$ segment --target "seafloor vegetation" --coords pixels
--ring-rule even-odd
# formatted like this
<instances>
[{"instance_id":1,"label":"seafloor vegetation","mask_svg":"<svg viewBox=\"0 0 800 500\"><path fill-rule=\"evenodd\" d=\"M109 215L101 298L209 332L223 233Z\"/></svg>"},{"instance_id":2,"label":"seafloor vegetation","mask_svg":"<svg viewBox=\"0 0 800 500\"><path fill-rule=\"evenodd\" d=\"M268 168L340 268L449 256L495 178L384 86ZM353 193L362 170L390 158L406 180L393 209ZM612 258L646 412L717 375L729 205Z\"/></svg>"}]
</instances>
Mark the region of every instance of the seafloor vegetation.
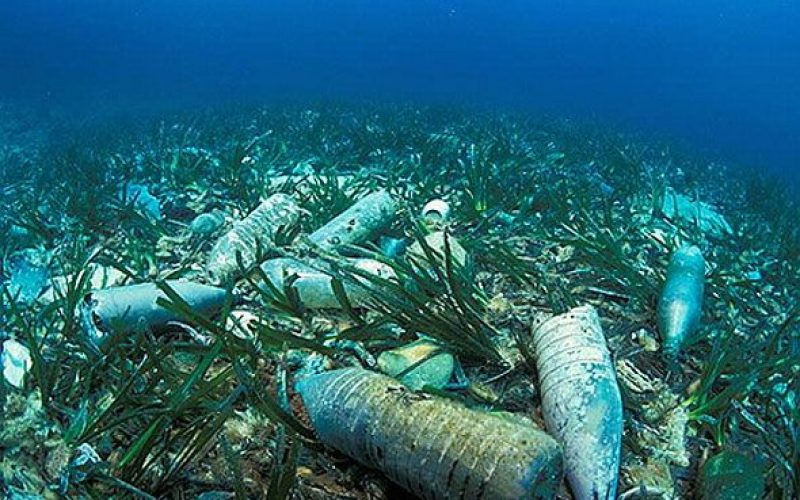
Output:
<instances>
[{"instance_id":1,"label":"seafloor vegetation","mask_svg":"<svg viewBox=\"0 0 800 500\"><path fill-rule=\"evenodd\" d=\"M376 355L427 335L458 360L460 383L428 391L482 410L501 410L527 416L543 426L537 374L526 341L537 318L589 303L598 310L625 406L618 492L626 498L796 498L800 491L798 292L800 285L800 208L788 189L756 172L736 170L588 125L433 108L320 106L314 109L239 108L97 123L75 123L59 118L28 119L11 107L0 108L0 274L0 341L14 340L27 348L32 363L16 388L7 346L8 377L0 381L0 488L8 498L73 497L268 498L392 498L402 493L382 475L320 445L297 403L292 384L298 372L348 366L374 367ZM99 348L88 341L76 311L89 288L112 284L153 282L170 292L162 280L183 278L206 283L203 267L215 240L274 191L290 193L304 210L298 227L282 228L277 247L262 252L308 260L320 252L302 239L363 196L383 186L399 201L400 210L379 245L367 245L363 251L391 266L398 280L365 277L372 299L365 308L349 304L340 284L356 273L331 252L314 258L334 265L339 309L313 310L304 306L292 289L254 287L265 276L257 269L235 284L236 298L211 320L196 315L174 296L161 304L187 320L158 335L138 326L131 334L112 336ZM664 356L656 319L657 302L671 253L686 243L700 247L707 265L702 323L673 361ZM419 216L422 206L436 197L449 201L453 214L439 225L470 254L464 265L455 265L449 244L443 258L423 245L424 271L383 244L423 238L430 228ZM705 202L716 219L681 218L663 209L672 192ZM560 496L571 498L565 481Z\"/></svg>"}]
</instances>

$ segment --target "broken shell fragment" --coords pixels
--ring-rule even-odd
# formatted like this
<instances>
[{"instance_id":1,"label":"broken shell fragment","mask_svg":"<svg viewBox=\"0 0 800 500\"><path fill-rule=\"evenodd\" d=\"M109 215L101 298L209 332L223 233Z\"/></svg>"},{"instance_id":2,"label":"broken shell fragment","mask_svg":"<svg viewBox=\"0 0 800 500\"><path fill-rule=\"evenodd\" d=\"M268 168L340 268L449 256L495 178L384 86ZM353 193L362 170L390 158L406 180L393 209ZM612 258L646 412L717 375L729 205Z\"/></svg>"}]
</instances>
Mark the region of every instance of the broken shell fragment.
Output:
<instances>
[{"instance_id":1,"label":"broken shell fragment","mask_svg":"<svg viewBox=\"0 0 800 500\"><path fill-rule=\"evenodd\" d=\"M274 287L281 291L289 283L296 292L301 303L309 309L341 309L342 305L333 288L333 276L315 267L290 258L278 258L269 260L261 265L261 269ZM366 305L370 297L370 291L358 283L365 283L364 278L354 277L343 281L343 287L348 300L353 307L362 307ZM381 278L389 278L395 276L393 269L387 265L371 259L351 259L347 261L356 268Z\"/></svg>"},{"instance_id":2,"label":"broken shell fragment","mask_svg":"<svg viewBox=\"0 0 800 500\"><path fill-rule=\"evenodd\" d=\"M422 498L508 499L529 498L555 498L562 475L561 453L557 442L527 419L474 411L448 399L412 392L390 377L358 368L348 368L309 376L299 380L296 385L315 432L323 443L346 454L366 466L381 470L393 481Z\"/></svg>"},{"instance_id":3,"label":"broken shell fragment","mask_svg":"<svg viewBox=\"0 0 800 500\"><path fill-rule=\"evenodd\" d=\"M396 215L397 205L395 201L386 190L380 190L361 199L322 227L315 231L309 236L309 240L323 248L330 250L334 250L342 246L362 243L369 240L376 232L390 224Z\"/></svg>"},{"instance_id":4,"label":"broken shell fragment","mask_svg":"<svg viewBox=\"0 0 800 500\"><path fill-rule=\"evenodd\" d=\"M453 355L445 351L435 343L423 340L418 341L381 353L377 360L377 366L380 371L388 375L396 378L412 391L417 391L426 386L441 389L445 387L451 379L456 364Z\"/></svg>"},{"instance_id":5,"label":"broken shell fragment","mask_svg":"<svg viewBox=\"0 0 800 500\"><path fill-rule=\"evenodd\" d=\"M89 339L99 346L112 333L124 334L134 332L140 325L157 332L166 328L170 322L186 319L157 304L158 298L167 299L167 295L153 283L141 284L94 290L86 294L80 306L80 313L83 329ZM167 281L166 284L174 290L195 312L204 316L210 316L221 309L228 297L227 291L220 288L184 281Z\"/></svg>"},{"instance_id":6,"label":"broken shell fragment","mask_svg":"<svg viewBox=\"0 0 800 500\"><path fill-rule=\"evenodd\" d=\"M590 306L583 306L544 321L533 329L531 349L535 356L542 397L542 408L547 428L563 446L566 476L576 499L614 499L617 486L622 430L622 402L613 366L596 310Z\"/></svg>"},{"instance_id":7,"label":"broken shell fragment","mask_svg":"<svg viewBox=\"0 0 800 500\"><path fill-rule=\"evenodd\" d=\"M216 242L210 254L206 269L206 275L211 282L216 285L228 284L236 279L240 273L240 267L237 261L237 254L241 255L241 263L246 269L258 263L258 251L265 252L272 247L274 238L279 228L293 226L299 219L301 209L289 195L279 193L271 196L265 200L245 218L235 223L231 229Z\"/></svg>"},{"instance_id":8,"label":"broken shell fragment","mask_svg":"<svg viewBox=\"0 0 800 500\"><path fill-rule=\"evenodd\" d=\"M699 248L695 246L685 246L677 250L672 257L667 270L666 279L658 303L658 324L664 346L664 352L667 357L672 358L679 352L688 336L692 334L698 325L702 311L705 265L705 261Z\"/></svg>"},{"instance_id":9,"label":"broken shell fragment","mask_svg":"<svg viewBox=\"0 0 800 500\"><path fill-rule=\"evenodd\" d=\"M422 210L422 216L424 220L430 224L442 224L448 221L450 217L451 211L449 203L441 199L434 199L425 204Z\"/></svg>"}]
</instances>

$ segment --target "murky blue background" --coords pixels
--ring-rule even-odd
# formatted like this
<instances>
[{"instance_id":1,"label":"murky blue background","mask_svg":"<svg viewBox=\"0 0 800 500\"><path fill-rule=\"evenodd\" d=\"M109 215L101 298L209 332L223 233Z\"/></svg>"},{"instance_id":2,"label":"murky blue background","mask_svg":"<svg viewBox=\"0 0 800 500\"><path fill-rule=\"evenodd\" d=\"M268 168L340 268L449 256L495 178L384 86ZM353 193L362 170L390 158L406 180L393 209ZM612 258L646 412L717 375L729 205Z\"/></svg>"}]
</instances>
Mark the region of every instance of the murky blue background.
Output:
<instances>
[{"instance_id":1,"label":"murky blue background","mask_svg":"<svg viewBox=\"0 0 800 500\"><path fill-rule=\"evenodd\" d=\"M0 98L29 101L46 108L70 108L90 112L261 100L381 99L464 103L477 106L519 108L608 122L611 126L654 133L759 169L766 168L800 177L800 1L686 1L382 0L136 0L0 0Z\"/></svg>"}]
</instances>

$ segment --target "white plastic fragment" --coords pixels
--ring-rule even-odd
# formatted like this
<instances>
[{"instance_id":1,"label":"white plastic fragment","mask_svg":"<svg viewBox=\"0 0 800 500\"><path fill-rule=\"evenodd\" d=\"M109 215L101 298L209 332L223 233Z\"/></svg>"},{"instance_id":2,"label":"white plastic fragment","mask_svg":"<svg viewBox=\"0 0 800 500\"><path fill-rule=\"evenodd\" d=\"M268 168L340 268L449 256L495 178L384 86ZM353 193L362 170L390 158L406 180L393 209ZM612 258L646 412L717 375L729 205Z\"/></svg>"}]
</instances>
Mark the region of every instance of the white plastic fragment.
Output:
<instances>
[{"instance_id":1,"label":"white plastic fragment","mask_svg":"<svg viewBox=\"0 0 800 500\"><path fill-rule=\"evenodd\" d=\"M660 209L662 214L667 218L681 220L698 224L701 231L705 233L710 233L716 236L722 236L726 234L733 234L733 229L727 221L724 216L718 213L713 206L699 200L693 201L688 197L682 194L677 193L671 188L667 188L662 201Z\"/></svg>"},{"instance_id":2,"label":"white plastic fragment","mask_svg":"<svg viewBox=\"0 0 800 500\"><path fill-rule=\"evenodd\" d=\"M445 237L445 232L441 231L437 231L429 234L424 238L426 244L433 252L438 262L442 264L448 247L450 254L452 263L462 268L467 265L468 254L455 237L449 234ZM427 260L425 252L419 241L415 241L408 249L408 254L417 258L424 262Z\"/></svg>"},{"instance_id":3,"label":"white plastic fragment","mask_svg":"<svg viewBox=\"0 0 800 500\"><path fill-rule=\"evenodd\" d=\"M32 361L29 349L24 345L13 339L9 339L3 343L2 354L0 354L0 365L2 365L3 376L8 383L18 389L23 387L25 377L32 366Z\"/></svg>"},{"instance_id":4,"label":"white plastic fragment","mask_svg":"<svg viewBox=\"0 0 800 500\"><path fill-rule=\"evenodd\" d=\"M148 187L144 185L132 183L126 186L123 195L123 200L129 202L133 202L136 207L140 209L146 214L154 219L159 220L162 218L161 207L160 201L150 193Z\"/></svg>"},{"instance_id":5,"label":"white plastic fragment","mask_svg":"<svg viewBox=\"0 0 800 500\"><path fill-rule=\"evenodd\" d=\"M90 274L89 281L89 289L101 289L124 284L128 277L125 273L114 267L91 264L85 271ZM58 276L52 279L50 286L39 298L39 301L45 304L51 303L59 297L63 297L67 292L69 283L77 277L74 274L67 276Z\"/></svg>"}]
</instances>

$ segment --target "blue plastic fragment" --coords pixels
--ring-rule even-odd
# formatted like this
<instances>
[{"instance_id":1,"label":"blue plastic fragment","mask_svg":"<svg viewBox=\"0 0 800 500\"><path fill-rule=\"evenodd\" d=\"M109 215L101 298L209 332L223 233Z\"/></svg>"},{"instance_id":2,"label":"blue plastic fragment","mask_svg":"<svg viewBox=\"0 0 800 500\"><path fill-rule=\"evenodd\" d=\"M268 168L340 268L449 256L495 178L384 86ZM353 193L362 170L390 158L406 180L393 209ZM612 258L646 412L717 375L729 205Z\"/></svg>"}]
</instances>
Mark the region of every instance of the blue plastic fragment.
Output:
<instances>
[{"instance_id":1,"label":"blue plastic fragment","mask_svg":"<svg viewBox=\"0 0 800 500\"><path fill-rule=\"evenodd\" d=\"M161 220L162 216L161 211L160 201L149 192L148 187L140 184L128 184L123 194L123 200L127 202L133 202L135 206L154 219Z\"/></svg>"}]
</instances>

